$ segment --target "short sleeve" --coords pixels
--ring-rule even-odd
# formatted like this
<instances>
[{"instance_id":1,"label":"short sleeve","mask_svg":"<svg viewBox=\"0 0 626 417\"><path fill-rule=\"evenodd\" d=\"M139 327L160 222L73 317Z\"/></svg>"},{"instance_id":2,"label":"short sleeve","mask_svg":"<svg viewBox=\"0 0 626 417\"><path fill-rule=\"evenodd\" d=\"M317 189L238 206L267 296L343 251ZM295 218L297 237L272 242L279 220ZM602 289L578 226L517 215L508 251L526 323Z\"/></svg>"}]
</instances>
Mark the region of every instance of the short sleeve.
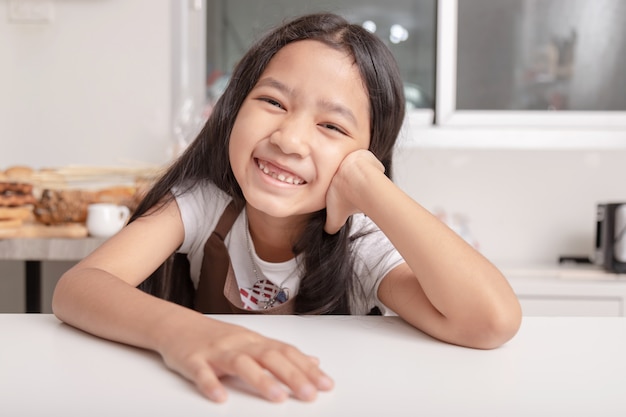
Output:
<instances>
[{"instance_id":1,"label":"short sleeve","mask_svg":"<svg viewBox=\"0 0 626 417\"><path fill-rule=\"evenodd\" d=\"M377 295L380 282L390 271L405 261L386 236L369 218L362 214L353 215L352 227L354 264L355 273L358 279L354 289L352 298L353 314L367 314L373 307L378 307L383 314L395 314L380 302Z\"/></svg>"},{"instance_id":2,"label":"short sleeve","mask_svg":"<svg viewBox=\"0 0 626 417\"><path fill-rule=\"evenodd\" d=\"M172 190L180 212L185 234L183 242L177 252L186 254L190 263L190 271L192 279L196 285L199 276L205 243L208 237L214 229L221 214L232 198L209 181L203 181L196 184L187 190L182 188Z\"/></svg>"}]
</instances>

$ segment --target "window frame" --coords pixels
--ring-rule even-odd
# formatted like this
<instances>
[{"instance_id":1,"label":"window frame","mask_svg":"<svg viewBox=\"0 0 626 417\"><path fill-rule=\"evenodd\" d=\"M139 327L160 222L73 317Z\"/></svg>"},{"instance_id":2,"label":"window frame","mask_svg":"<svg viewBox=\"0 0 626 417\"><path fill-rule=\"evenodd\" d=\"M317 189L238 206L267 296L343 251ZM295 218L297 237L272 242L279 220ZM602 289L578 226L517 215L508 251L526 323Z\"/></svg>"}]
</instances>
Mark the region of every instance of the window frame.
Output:
<instances>
[{"instance_id":1,"label":"window frame","mask_svg":"<svg viewBox=\"0 0 626 417\"><path fill-rule=\"evenodd\" d=\"M469 111L456 109L457 34L458 0L438 0L436 17L435 100L434 109L416 109L408 112L398 142L399 148L447 148L522 149L626 149L626 112L568 112L564 114L556 111ZM184 27L179 20L173 22L174 30L192 30L189 36L206 36L206 17L203 22L204 27ZM190 67L207 65L203 54L191 54L188 58ZM173 98L179 98L185 95L185 90L178 79L173 79ZM204 94L204 85L196 85ZM206 7L206 2L201 0L201 8ZM173 62L174 66L180 66L182 62ZM178 45L174 44L174 53Z\"/></svg>"},{"instance_id":2,"label":"window frame","mask_svg":"<svg viewBox=\"0 0 626 417\"><path fill-rule=\"evenodd\" d=\"M458 0L438 0L437 29L436 94L436 124L443 126L476 126L505 127L522 126L526 127L607 128L626 128L626 111L548 111L480 110L460 110L456 108L457 72L457 54Z\"/></svg>"}]
</instances>

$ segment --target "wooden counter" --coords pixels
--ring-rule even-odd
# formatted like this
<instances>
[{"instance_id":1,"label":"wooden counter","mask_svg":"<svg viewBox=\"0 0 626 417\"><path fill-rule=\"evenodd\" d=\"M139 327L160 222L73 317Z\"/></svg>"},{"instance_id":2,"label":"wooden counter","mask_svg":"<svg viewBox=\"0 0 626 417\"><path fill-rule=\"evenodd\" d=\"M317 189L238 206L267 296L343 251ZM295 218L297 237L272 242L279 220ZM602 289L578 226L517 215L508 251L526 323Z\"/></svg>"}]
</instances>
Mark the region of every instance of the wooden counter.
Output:
<instances>
[{"instance_id":1,"label":"wooden counter","mask_svg":"<svg viewBox=\"0 0 626 417\"><path fill-rule=\"evenodd\" d=\"M103 243L105 239L89 237L83 238L15 238L0 240L0 260L19 261L25 262L26 312L33 313L41 312L41 261L77 261L82 259Z\"/></svg>"},{"instance_id":2,"label":"wooden counter","mask_svg":"<svg viewBox=\"0 0 626 417\"><path fill-rule=\"evenodd\" d=\"M100 245L106 239L89 237L83 238L16 238L0 240L0 260L9 260L28 261L32 260L45 261L74 261L82 259Z\"/></svg>"}]
</instances>

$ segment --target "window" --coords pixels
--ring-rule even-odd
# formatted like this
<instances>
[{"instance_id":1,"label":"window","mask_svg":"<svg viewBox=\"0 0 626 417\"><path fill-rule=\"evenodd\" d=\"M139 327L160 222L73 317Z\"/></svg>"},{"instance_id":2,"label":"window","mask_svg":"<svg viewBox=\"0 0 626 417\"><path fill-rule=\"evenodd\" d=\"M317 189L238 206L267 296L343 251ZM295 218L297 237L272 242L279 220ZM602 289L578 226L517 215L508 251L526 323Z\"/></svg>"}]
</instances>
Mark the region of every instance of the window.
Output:
<instances>
[{"instance_id":1,"label":"window","mask_svg":"<svg viewBox=\"0 0 626 417\"><path fill-rule=\"evenodd\" d=\"M317 1L297 0L265 0L252 2L245 0L208 0L207 5L207 90L210 101L219 96L225 87L230 71L252 42L273 26L286 19L306 13L330 11L341 15L351 22L359 24L376 34L387 44L397 59L405 85L405 92L409 113L432 124L435 89L435 46L436 0L391 0L384 2L373 0L368 1L352 0Z\"/></svg>"},{"instance_id":2,"label":"window","mask_svg":"<svg viewBox=\"0 0 626 417\"><path fill-rule=\"evenodd\" d=\"M440 58L438 71L443 75L440 80L438 119L440 124L467 125L529 125L598 126L607 127L626 126L626 3L622 0L502 0L495 2L488 0L440 0Z\"/></svg>"},{"instance_id":3,"label":"window","mask_svg":"<svg viewBox=\"0 0 626 417\"><path fill-rule=\"evenodd\" d=\"M350 21L369 28L386 42L397 59L404 80L409 112L402 142L407 145L445 147L465 146L538 148L625 147L626 141L626 0L407 0L262 0L251 2L244 0L197 0L185 11L184 1L178 7L182 39L174 39L174 76L181 79L174 84L174 132L192 132L199 128L195 118L190 116L198 113L198 93L212 101L221 94L232 68L251 43L272 26L285 19L305 13L328 11L340 14ZM198 29L196 12L202 13L202 28ZM195 70L202 66L201 78L196 77ZM201 50L198 46L199 31L203 40ZM200 84L207 90L198 92Z\"/></svg>"}]
</instances>

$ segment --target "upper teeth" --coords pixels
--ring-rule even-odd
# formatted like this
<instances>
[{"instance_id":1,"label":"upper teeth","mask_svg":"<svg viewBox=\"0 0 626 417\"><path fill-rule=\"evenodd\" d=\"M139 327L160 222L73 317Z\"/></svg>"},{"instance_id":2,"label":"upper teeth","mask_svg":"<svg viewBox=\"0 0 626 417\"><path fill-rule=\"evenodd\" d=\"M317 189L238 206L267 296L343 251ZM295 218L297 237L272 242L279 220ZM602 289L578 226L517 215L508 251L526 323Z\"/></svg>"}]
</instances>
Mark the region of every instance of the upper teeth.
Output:
<instances>
[{"instance_id":1,"label":"upper teeth","mask_svg":"<svg viewBox=\"0 0 626 417\"><path fill-rule=\"evenodd\" d=\"M259 160L258 163L259 168L266 174L273 178L285 183L299 185L305 182L301 178L286 175L282 173L277 173L270 171L264 163Z\"/></svg>"}]
</instances>

